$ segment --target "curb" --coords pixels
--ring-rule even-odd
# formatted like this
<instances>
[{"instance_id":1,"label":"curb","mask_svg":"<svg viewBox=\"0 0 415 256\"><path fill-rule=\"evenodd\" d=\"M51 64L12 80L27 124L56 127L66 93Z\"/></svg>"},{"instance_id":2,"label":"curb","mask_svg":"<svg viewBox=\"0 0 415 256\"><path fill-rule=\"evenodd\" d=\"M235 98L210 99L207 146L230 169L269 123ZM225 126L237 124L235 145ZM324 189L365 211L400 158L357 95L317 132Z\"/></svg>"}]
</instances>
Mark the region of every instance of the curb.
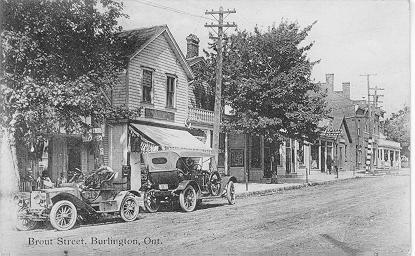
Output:
<instances>
[{"instance_id":1,"label":"curb","mask_svg":"<svg viewBox=\"0 0 415 256\"><path fill-rule=\"evenodd\" d=\"M293 185L285 187L275 188L256 191L249 191L240 193L235 195L237 199L238 198L244 198L248 197L255 196L267 195L277 193L288 190L300 189L306 187L316 186L321 185L331 184L339 182L362 178L363 177L357 176L353 177L341 179L338 179L326 181L316 182L312 182L300 184Z\"/></svg>"}]
</instances>

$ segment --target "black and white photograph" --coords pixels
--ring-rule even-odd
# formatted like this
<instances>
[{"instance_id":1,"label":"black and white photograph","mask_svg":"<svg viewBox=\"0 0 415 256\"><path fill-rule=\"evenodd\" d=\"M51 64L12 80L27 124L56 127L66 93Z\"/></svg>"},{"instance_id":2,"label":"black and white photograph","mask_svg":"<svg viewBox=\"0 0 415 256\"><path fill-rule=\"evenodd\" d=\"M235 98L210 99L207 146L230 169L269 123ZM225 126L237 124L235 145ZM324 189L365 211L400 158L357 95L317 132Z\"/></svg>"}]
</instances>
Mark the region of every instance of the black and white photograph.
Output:
<instances>
[{"instance_id":1,"label":"black and white photograph","mask_svg":"<svg viewBox=\"0 0 415 256\"><path fill-rule=\"evenodd\" d=\"M414 2L406 0L112 0L0 0L0 256L37 255L323 255L367 256L413 255L411 227L411 156L411 34Z\"/></svg>"}]
</instances>

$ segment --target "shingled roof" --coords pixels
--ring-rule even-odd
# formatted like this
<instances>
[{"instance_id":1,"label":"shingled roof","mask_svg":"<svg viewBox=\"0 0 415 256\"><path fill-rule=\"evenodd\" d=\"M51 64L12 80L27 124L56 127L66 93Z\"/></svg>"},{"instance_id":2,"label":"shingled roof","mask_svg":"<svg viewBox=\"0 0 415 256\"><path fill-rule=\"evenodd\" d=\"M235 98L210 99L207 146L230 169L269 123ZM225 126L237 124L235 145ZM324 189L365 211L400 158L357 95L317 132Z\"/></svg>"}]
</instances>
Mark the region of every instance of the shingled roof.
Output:
<instances>
[{"instance_id":1,"label":"shingled roof","mask_svg":"<svg viewBox=\"0 0 415 256\"><path fill-rule=\"evenodd\" d=\"M117 34L118 38L123 41L120 46L119 51L120 56L125 59L125 63L126 63L137 54L144 48L160 35L165 32L166 38L172 50L175 54L177 59L181 64L183 68L186 73L189 80L194 80L194 75L191 69L179 47L177 43L169 30L167 25L159 25L161 26L156 26L123 31L118 33Z\"/></svg>"},{"instance_id":2,"label":"shingled roof","mask_svg":"<svg viewBox=\"0 0 415 256\"><path fill-rule=\"evenodd\" d=\"M125 40L125 44L120 51L122 51L121 55L124 57L132 57L138 49L139 49L156 36L163 32L167 27L167 25L159 25L161 26L156 26L144 28L122 31L117 34L118 37Z\"/></svg>"}]
</instances>

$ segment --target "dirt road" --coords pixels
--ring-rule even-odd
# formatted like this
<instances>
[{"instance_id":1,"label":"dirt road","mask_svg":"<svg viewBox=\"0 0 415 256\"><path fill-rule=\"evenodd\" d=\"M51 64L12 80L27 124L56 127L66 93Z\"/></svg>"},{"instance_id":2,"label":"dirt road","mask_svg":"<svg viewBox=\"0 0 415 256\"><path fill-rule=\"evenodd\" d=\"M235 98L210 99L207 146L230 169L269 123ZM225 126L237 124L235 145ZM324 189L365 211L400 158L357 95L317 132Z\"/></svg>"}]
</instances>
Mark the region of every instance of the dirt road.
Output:
<instances>
[{"instance_id":1,"label":"dirt road","mask_svg":"<svg viewBox=\"0 0 415 256\"><path fill-rule=\"evenodd\" d=\"M41 229L28 232L13 232L9 237L13 255L45 255L45 251L51 255L67 255L113 255L117 254L130 255L198 255L202 254L229 255L396 255L409 255L410 241L410 215L409 211L410 179L409 174L399 176L371 177L344 181L333 184L316 186L269 195L257 196L241 199L233 206L226 205L224 199L204 203L203 208L191 213L183 213L179 211L166 211L153 214L143 213L138 221L130 223L115 221L90 225L81 225L72 230L64 232ZM39 241L38 245L28 245L35 242ZM73 245L63 245L66 243L76 243Z\"/></svg>"}]
</instances>

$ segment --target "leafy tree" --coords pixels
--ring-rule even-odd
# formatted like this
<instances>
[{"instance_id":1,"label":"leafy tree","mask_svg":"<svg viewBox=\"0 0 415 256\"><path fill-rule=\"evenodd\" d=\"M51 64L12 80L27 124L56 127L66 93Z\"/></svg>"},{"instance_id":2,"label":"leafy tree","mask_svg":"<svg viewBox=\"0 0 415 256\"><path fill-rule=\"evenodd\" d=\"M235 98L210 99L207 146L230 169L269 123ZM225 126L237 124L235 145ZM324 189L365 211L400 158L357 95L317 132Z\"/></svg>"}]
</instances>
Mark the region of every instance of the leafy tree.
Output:
<instances>
[{"instance_id":1,"label":"leafy tree","mask_svg":"<svg viewBox=\"0 0 415 256\"><path fill-rule=\"evenodd\" d=\"M195 74L195 78L193 82L193 92L195 96L195 102L192 102L193 105L198 108L214 111L214 99L215 98L214 91L214 86L206 82L211 78L212 74L215 74L215 70L211 63L209 66L205 61L202 61L197 64L195 64L192 68Z\"/></svg>"},{"instance_id":2,"label":"leafy tree","mask_svg":"<svg viewBox=\"0 0 415 256\"><path fill-rule=\"evenodd\" d=\"M233 131L242 132L254 135L264 135L269 141L280 141L287 137L302 140L306 139L311 141L317 138L319 134L317 127L318 121L327 114L325 107L324 93L319 88L317 84L312 82L311 77L312 68L319 61L309 61L307 54L314 43L307 44L304 42L314 23L301 30L297 23L282 21L277 27L273 26L264 32L256 28L253 33L245 31L239 31L225 40L223 67L223 79L224 101L233 109L234 115L225 122L225 127ZM213 51L206 55L208 67L204 72L196 72L196 76L201 76L214 88L215 84L214 73L214 68L216 64L216 55L214 45L212 44ZM214 74L209 76L205 73Z\"/></svg>"},{"instance_id":3,"label":"leafy tree","mask_svg":"<svg viewBox=\"0 0 415 256\"><path fill-rule=\"evenodd\" d=\"M102 123L106 117L125 117L137 115L138 111L130 111L123 107L112 107L108 93L117 81L117 77L124 64L122 56L119 56L119 48L124 45L115 34L121 30L117 23L118 19L124 17L122 4L114 0L2 0L3 10L2 29L2 60L4 76L1 82L1 110L2 114L1 125L10 130L13 135L27 145L32 145L49 134L58 133L63 126L68 133L83 133L90 128L83 118L90 116L96 124Z\"/></svg>"},{"instance_id":4,"label":"leafy tree","mask_svg":"<svg viewBox=\"0 0 415 256\"><path fill-rule=\"evenodd\" d=\"M396 113L392 113L392 117L385 119L385 134L387 138L400 143L402 148L402 153L408 157L410 152L410 110L408 106L406 106L400 110Z\"/></svg>"}]
</instances>

